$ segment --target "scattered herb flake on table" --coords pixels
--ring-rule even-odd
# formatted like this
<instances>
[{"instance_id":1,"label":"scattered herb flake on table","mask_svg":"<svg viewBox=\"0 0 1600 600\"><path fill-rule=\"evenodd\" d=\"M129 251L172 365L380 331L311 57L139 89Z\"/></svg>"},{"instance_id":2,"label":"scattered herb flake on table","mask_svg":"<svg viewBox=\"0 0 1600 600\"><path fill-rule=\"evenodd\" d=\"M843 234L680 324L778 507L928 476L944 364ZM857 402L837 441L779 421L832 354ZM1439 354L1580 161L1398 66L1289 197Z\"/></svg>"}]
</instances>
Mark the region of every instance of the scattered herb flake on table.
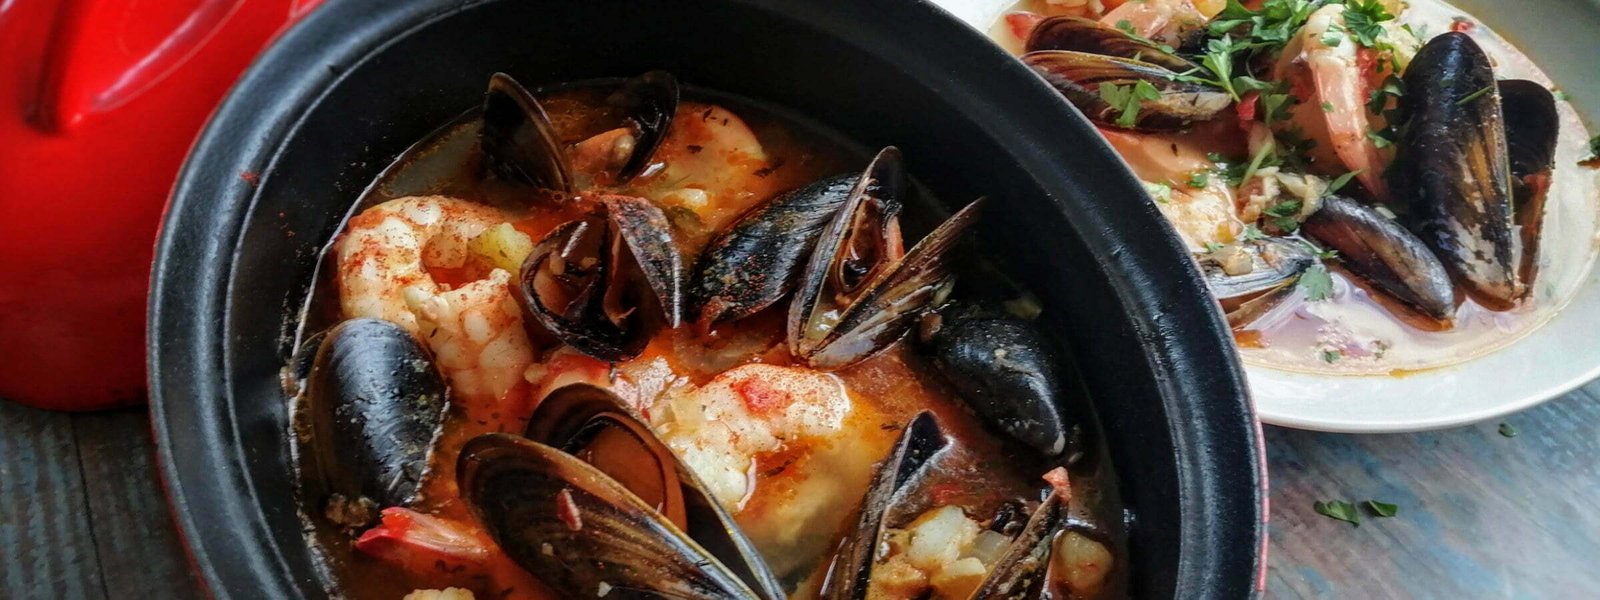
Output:
<instances>
[{"instance_id":1,"label":"scattered herb flake on table","mask_svg":"<svg viewBox=\"0 0 1600 600\"><path fill-rule=\"evenodd\" d=\"M1346 522L1358 527L1360 515L1355 504L1340 500L1316 501L1313 507L1317 513L1330 518Z\"/></svg>"},{"instance_id":2,"label":"scattered herb flake on table","mask_svg":"<svg viewBox=\"0 0 1600 600\"><path fill-rule=\"evenodd\" d=\"M1513 438L1518 435L1518 431L1513 426L1508 423L1501 423L1498 427L1499 434L1507 438Z\"/></svg>"},{"instance_id":3,"label":"scattered herb flake on table","mask_svg":"<svg viewBox=\"0 0 1600 600\"><path fill-rule=\"evenodd\" d=\"M1390 518L1396 516L1399 509L1399 505L1373 500L1369 500L1364 503L1369 510L1376 516L1382 518Z\"/></svg>"}]
</instances>

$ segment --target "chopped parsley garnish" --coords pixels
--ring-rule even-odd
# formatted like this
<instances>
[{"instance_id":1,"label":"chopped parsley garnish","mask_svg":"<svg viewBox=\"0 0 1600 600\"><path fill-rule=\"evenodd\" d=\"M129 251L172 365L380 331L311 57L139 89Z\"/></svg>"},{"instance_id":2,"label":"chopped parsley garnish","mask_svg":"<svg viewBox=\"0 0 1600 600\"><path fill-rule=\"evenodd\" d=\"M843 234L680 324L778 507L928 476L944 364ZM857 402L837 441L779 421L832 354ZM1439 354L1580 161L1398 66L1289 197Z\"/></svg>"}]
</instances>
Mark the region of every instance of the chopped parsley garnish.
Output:
<instances>
[{"instance_id":1,"label":"chopped parsley garnish","mask_svg":"<svg viewBox=\"0 0 1600 600\"><path fill-rule=\"evenodd\" d=\"M1169 45L1159 43L1140 35L1128 19L1118 20L1114 27L1128 36L1128 37L1159 49L1169 54L1175 53L1175 49Z\"/></svg>"},{"instance_id":2,"label":"chopped parsley garnish","mask_svg":"<svg viewBox=\"0 0 1600 600\"><path fill-rule=\"evenodd\" d=\"M1101 99L1120 113L1115 122L1120 127L1134 127L1143 101L1161 99L1160 91L1149 82L1141 80L1131 85L1119 85L1107 82L1099 84L1099 94Z\"/></svg>"},{"instance_id":3,"label":"chopped parsley garnish","mask_svg":"<svg viewBox=\"0 0 1600 600\"><path fill-rule=\"evenodd\" d=\"M1388 147L1393 145L1393 143L1389 138L1385 136L1384 132L1376 131L1369 131L1366 136L1369 140L1373 142L1375 147L1380 149Z\"/></svg>"},{"instance_id":4,"label":"chopped parsley garnish","mask_svg":"<svg viewBox=\"0 0 1600 600\"><path fill-rule=\"evenodd\" d=\"M1383 114L1390 108L1390 99L1403 96L1402 80L1398 76L1390 75L1370 94L1367 106L1368 111L1373 114Z\"/></svg>"},{"instance_id":5,"label":"chopped parsley garnish","mask_svg":"<svg viewBox=\"0 0 1600 600\"><path fill-rule=\"evenodd\" d=\"M1379 0L1348 0L1343 14L1346 31L1362 46L1375 49L1389 49L1388 44L1380 40L1386 33L1381 23L1395 19Z\"/></svg>"},{"instance_id":6,"label":"chopped parsley garnish","mask_svg":"<svg viewBox=\"0 0 1600 600\"><path fill-rule=\"evenodd\" d=\"M1322 360L1327 363L1331 364L1337 362L1342 357L1342 353L1337 350L1324 350L1322 353Z\"/></svg>"},{"instance_id":7,"label":"chopped parsley garnish","mask_svg":"<svg viewBox=\"0 0 1600 600\"><path fill-rule=\"evenodd\" d=\"M1204 246L1207 253L1215 253L1223 249L1225 245L1215 242L1206 242Z\"/></svg>"},{"instance_id":8,"label":"chopped parsley garnish","mask_svg":"<svg viewBox=\"0 0 1600 600\"><path fill-rule=\"evenodd\" d=\"M1189 187L1197 189L1205 188L1209 183L1209 174L1204 171L1196 171L1191 173L1187 182Z\"/></svg>"},{"instance_id":9,"label":"chopped parsley garnish","mask_svg":"<svg viewBox=\"0 0 1600 600\"><path fill-rule=\"evenodd\" d=\"M1171 200L1172 188L1166 184L1145 182L1143 184L1147 193L1155 200L1159 203L1166 203Z\"/></svg>"},{"instance_id":10,"label":"chopped parsley garnish","mask_svg":"<svg viewBox=\"0 0 1600 600\"><path fill-rule=\"evenodd\" d=\"M1570 102L1571 98L1570 94L1563 90L1555 90L1551 93L1557 101L1566 102Z\"/></svg>"},{"instance_id":11,"label":"chopped parsley garnish","mask_svg":"<svg viewBox=\"0 0 1600 600\"><path fill-rule=\"evenodd\" d=\"M1329 299L1332 295L1332 279L1325 266L1318 264L1310 267L1299 278L1298 285L1305 291L1307 299L1311 301L1321 301Z\"/></svg>"},{"instance_id":12,"label":"chopped parsley garnish","mask_svg":"<svg viewBox=\"0 0 1600 600\"><path fill-rule=\"evenodd\" d=\"M1350 523L1355 526L1359 526L1359 512L1354 504L1338 500L1314 502L1313 508L1317 513L1330 518Z\"/></svg>"},{"instance_id":13,"label":"chopped parsley garnish","mask_svg":"<svg viewBox=\"0 0 1600 600\"><path fill-rule=\"evenodd\" d=\"M1594 136L1589 142L1588 146L1590 153L1589 161L1600 160L1600 136Z\"/></svg>"},{"instance_id":14,"label":"chopped parsley garnish","mask_svg":"<svg viewBox=\"0 0 1600 600\"><path fill-rule=\"evenodd\" d=\"M1504 437L1509 438L1515 438L1518 434L1518 432L1511 424L1502 422L1498 427L1498 433Z\"/></svg>"},{"instance_id":15,"label":"chopped parsley garnish","mask_svg":"<svg viewBox=\"0 0 1600 600\"><path fill-rule=\"evenodd\" d=\"M1473 92L1462 98L1455 103L1458 106L1463 106L1483 96L1491 91L1495 87L1491 84Z\"/></svg>"},{"instance_id":16,"label":"chopped parsley garnish","mask_svg":"<svg viewBox=\"0 0 1600 600\"><path fill-rule=\"evenodd\" d=\"M1327 193L1335 193L1347 185L1350 181L1361 173L1366 169L1347 172L1339 176L1332 181L1327 189Z\"/></svg>"},{"instance_id":17,"label":"chopped parsley garnish","mask_svg":"<svg viewBox=\"0 0 1600 600\"><path fill-rule=\"evenodd\" d=\"M1329 102L1325 101L1321 103L1322 110L1327 113L1330 113L1334 111L1334 106Z\"/></svg>"},{"instance_id":18,"label":"chopped parsley garnish","mask_svg":"<svg viewBox=\"0 0 1600 600\"><path fill-rule=\"evenodd\" d=\"M1387 503L1375 500L1367 500L1364 504L1373 515L1382 518L1390 518L1398 515L1399 506L1395 504Z\"/></svg>"},{"instance_id":19,"label":"chopped parsley garnish","mask_svg":"<svg viewBox=\"0 0 1600 600\"><path fill-rule=\"evenodd\" d=\"M1249 224L1245 226L1243 233L1240 236L1243 241L1257 241L1265 238L1267 236L1254 224Z\"/></svg>"}]
</instances>

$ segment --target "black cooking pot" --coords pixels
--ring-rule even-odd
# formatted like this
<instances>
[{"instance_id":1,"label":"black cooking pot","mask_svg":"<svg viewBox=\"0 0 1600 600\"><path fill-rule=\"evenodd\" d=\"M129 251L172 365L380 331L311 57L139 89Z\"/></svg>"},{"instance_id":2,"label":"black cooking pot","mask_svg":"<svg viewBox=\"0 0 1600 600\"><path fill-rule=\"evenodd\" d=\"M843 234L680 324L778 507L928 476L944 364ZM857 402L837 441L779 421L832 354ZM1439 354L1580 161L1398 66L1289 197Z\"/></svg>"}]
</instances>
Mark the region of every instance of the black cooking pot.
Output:
<instances>
[{"instance_id":1,"label":"black cooking pot","mask_svg":"<svg viewBox=\"0 0 1600 600\"><path fill-rule=\"evenodd\" d=\"M504 70L529 83L549 83L669 69L689 83L774 103L808 115L870 147L894 144L904 149L912 174L946 200L991 197L981 234L982 245L1043 299L1048 326L1065 342L1101 417L1131 519L1132 582L1138 598L1236 598L1253 594L1262 564L1263 482L1259 441L1240 370L1222 321L1177 238L1136 182L1087 122L1024 67L975 32L920 0L603 0L589 1L331 0L273 46L240 81L198 142L175 189L156 257L149 325L152 412L168 494L194 563L216 597L322 597L294 509L286 439L286 402L278 379L320 249L367 182L409 145L477 102L490 73Z\"/></svg>"}]
</instances>

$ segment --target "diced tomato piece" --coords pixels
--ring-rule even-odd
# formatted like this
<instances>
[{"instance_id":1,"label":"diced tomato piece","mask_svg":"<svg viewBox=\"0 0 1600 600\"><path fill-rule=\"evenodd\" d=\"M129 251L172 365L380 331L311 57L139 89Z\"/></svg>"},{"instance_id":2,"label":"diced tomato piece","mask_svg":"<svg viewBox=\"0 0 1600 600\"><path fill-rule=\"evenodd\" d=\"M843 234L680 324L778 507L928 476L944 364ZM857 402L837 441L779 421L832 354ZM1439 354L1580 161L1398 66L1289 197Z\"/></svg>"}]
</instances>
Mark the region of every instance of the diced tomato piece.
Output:
<instances>
[{"instance_id":1,"label":"diced tomato piece","mask_svg":"<svg viewBox=\"0 0 1600 600\"><path fill-rule=\"evenodd\" d=\"M1450 31L1461 33L1468 33L1474 30L1476 26L1475 23L1464 17L1457 17L1451 20Z\"/></svg>"},{"instance_id":2,"label":"diced tomato piece","mask_svg":"<svg viewBox=\"0 0 1600 600\"><path fill-rule=\"evenodd\" d=\"M1243 95L1235 107L1241 126L1246 128L1248 123L1256 120L1260 93L1252 91Z\"/></svg>"},{"instance_id":3,"label":"diced tomato piece","mask_svg":"<svg viewBox=\"0 0 1600 600\"><path fill-rule=\"evenodd\" d=\"M1046 17L1036 13L1025 11L1017 11L1005 14L1005 21L1011 32L1018 40L1027 40L1033 29Z\"/></svg>"},{"instance_id":4,"label":"diced tomato piece","mask_svg":"<svg viewBox=\"0 0 1600 600\"><path fill-rule=\"evenodd\" d=\"M1051 485L1064 502L1072 498L1070 479L1068 474L1064 467L1057 467L1043 475L1043 479Z\"/></svg>"},{"instance_id":5,"label":"diced tomato piece","mask_svg":"<svg viewBox=\"0 0 1600 600\"><path fill-rule=\"evenodd\" d=\"M787 392L776 388L757 378L752 377L742 379L732 384L734 391L740 395L751 413L758 415L766 414L789 406L793 401Z\"/></svg>"}]
</instances>

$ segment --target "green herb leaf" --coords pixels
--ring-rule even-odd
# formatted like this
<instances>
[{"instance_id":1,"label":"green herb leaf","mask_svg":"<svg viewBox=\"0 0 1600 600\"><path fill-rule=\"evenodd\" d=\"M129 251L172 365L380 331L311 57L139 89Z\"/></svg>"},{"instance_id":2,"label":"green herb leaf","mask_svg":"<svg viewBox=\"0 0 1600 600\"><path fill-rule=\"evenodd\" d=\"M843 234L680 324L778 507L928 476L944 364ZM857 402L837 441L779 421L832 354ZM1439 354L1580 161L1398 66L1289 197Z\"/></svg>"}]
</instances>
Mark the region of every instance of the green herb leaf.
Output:
<instances>
[{"instance_id":1,"label":"green herb leaf","mask_svg":"<svg viewBox=\"0 0 1600 600\"><path fill-rule=\"evenodd\" d=\"M1337 362L1342 357L1342 353L1337 350L1324 350L1322 353L1322 360L1327 363L1331 364Z\"/></svg>"},{"instance_id":2,"label":"green herb leaf","mask_svg":"<svg viewBox=\"0 0 1600 600\"><path fill-rule=\"evenodd\" d=\"M1245 226L1240 238L1245 241L1255 241L1265 239L1266 235L1261 231L1259 227L1254 224L1249 224Z\"/></svg>"},{"instance_id":3,"label":"green herb leaf","mask_svg":"<svg viewBox=\"0 0 1600 600\"><path fill-rule=\"evenodd\" d=\"M1347 172L1339 176L1332 181L1327 189L1327 193L1333 193L1338 191L1347 185L1350 181L1361 173L1366 169L1359 170Z\"/></svg>"},{"instance_id":4,"label":"green herb leaf","mask_svg":"<svg viewBox=\"0 0 1600 600\"><path fill-rule=\"evenodd\" d=\"M1309 301L1323 301L1329 299L1332 295L1332 279L1325 266L1317 264L1308 268L1299 278L1298 285L1305 291L1306 297Z\"/></svg>"},{"instance_id":5,"label":"green herb leaf","mask_svg":"<svg viewBox=\"0 0 1600 600\"><path fill-rule=\"evenodd\" d=\"M1557 101L1566 102L1571 102L1571 95L1563 90L1556 90L1551 93Z\"/></svg>"},{"instance_id":6,"label":"green herb leaf","mask_svg":"<svg viewBox=\"0 0 1600 600\"><path fill-rule=\"evenodd\" d=\"M1270 216L1277 217L1292 217L1297 215L1303 206L1302 201L1298 200L1290 199L1275 204L1265 209L1264 213Z\"/></svg>"},{"instance_id":7,"label":"green herb leaf","mask_svg":"<svg viewBox=\"0 0 1600 600\"><path fill-rule=\"evenodd\" d=\"M1359 526L1359 512L1353 503L1337 500L1315 502L1313 508L1317 513L1330 518L1350 523L1355 526Z\"/></svg>"},{"instance_id":8,"label":"green herb leaf","mask_svg":"<svg viewBox=\"0 0 1600 600\"><path fill-rule=\"evenodd\" d=\"M1455 103L1458 106L1462 106L1478 99L1488 93L1493 89L1494 85L1491 84L1473 92L1463 97Z\"/></svg>"},{"instance_id":9,"label":"green herb leaf","mask_svg":"<svg viewBox=\"0 0 1600 600\"><path fill-rule=\"evenodd\" d=\"M1334 111L1334 106L1329 102L1325 101L1321 103L1322 110L1326 113L1330 113Z\"/></svg>"},{"instance_id":10,"label":"green herb leaf","mask_svg":"<svg viewBox=\"0 0 1600 600\"><path fill-rule=\"evenodd\" d=\"M1146 191L1153 199L1159 203L1166 203L1170 201L1173 190L1170 186L1160 183L1143 182Z\"/></svg>"},{"instance_id":11,"label":"green herb leaf","mask_svg":"<svg viewBox=\"0 0 1600 600\"><path fill-rule=\"evenodd\" d=\"M1592 158L1600 158L1600 136L1594 136L1589 142L1589 150Z\"/></svg>"},{"instance_id":12,"label":"green herb leaf","mask_svg":"<svg viewBox=\"0 0 1600 600\"><path fill-rule=\"evenodd\" d=\"M1382 149L1393 145L1393 142L1389 139L1381 132L1373 131L1369 131L1366 135L1367 138L1372 141L1377 148Z\"/></svg>"},{"instance_id":13,"label":"green herb leaf","mask_svg":"<svg viewBox=\"0 0 1600 600\"><path fill-rule=\"evenodd\" d=\"M1395 17L1389 13L1380 0L1348 0L1343 15L1346 29L1357 42L1364 47L1378 49L1387 49L1388 45L1381 40L1387 33L1381 23Z\"/></svg>"},{"instance_id":14,"label":"green herb leaf","mask_svg":"<svg viewBox=\"0 0 1600 600\"><path fill-rule=\"evenodd\" d=\"M1515 438L1518 434L1518 432L1511 424L1503 422L1499 424L1498 429L1499 434L1507 438Z\"/></svg>"},{"instance_id":15,"label":"green herb leaf","mask_svg":"<svg viewBox=\"0 0 1600 600\"><path fill-rule=\"evenodd\" d=\"M1395 504L1381 502L1376 500L1367 500L1364 504L1373 515L1382 518L1390 518L1398 515L1399 506Z\"/></svg>"},{"instance_id":16,"label":"green herb leaf","mask_svg":"<svg viewBox=\"0 0 1600 600\"><path fill-rule=\"evenodd\" d=\"M1187 183L1189 187L1197 189L1205 188L1209 183L1209 174L1205 171L1196 171L1191 173Z\"/></svg>"},{"instance_id":17,"label":"green herb leaf","mask_svg":"<svg viewBox=\"0 0 1600 600\"><path fill-rule=\"evenodd\" d=\"M1224 248L1224 245L1216 242L1206 242L1204 246L1207 253L1214 253Z\"/></svg>"}]
</instances>

